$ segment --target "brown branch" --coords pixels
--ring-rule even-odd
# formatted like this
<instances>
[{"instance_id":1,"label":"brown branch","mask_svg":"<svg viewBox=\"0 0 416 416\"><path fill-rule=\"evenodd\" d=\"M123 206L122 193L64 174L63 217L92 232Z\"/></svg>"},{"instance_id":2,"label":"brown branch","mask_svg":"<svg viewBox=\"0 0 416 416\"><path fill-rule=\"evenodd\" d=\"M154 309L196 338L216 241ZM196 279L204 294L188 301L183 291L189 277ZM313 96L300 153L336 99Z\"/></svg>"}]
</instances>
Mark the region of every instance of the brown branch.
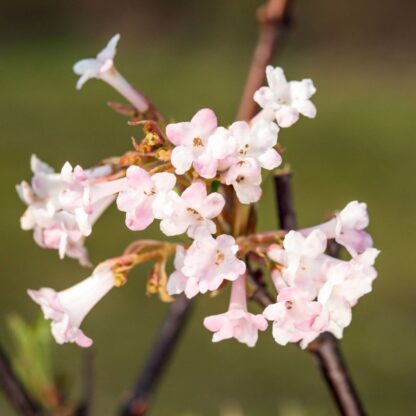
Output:
<instances>
[{"instance_id":1,"label":"brown branch","mask_svg":"<svg viewBox=\"0 0 416 416\"><path fill-rule=\"evenodd\" d=\"M259 24L259 36L252 60L237 116L237 120L249 120L257 113L257 105L253 99L254 92L264 84L265 76L265 68L271 61L275 52L280 45L284 29L290 23L290 11L292 0L268 0L264 5L260 6L257 12L257 16Z\"/></svg>"},{"instance_id":2,"label":"brown branch","mask_svg":"<svg viewBox=\"0 0 416 416\"><path fill-rule=\"evenodd\" d=\"M336 339L331 333L323 333L313 342L309 345L307 350L313 354L319 365L322 375L326 381L332 396L337 405L340 414L344 416L364 416L365 412L357 392L354 386ZM293 200L291 180L291 174L287 171L282 171L275 176L275 191L277 199L277 205L279 210L278 215L281 228L289 230L290 229L296 228L296 218ZM332 246L331 250L335 250L337 246Z\"/></svg>"},{"instance_id":3,"label":"brown branch","mask_svg":"<svg viewBox=\"0 0 416 416\"><path fill-rule=\"evenodd\" d=\"M150 354L145 362L145 366L140 374L133 392L123 406L120 415L125 416L141 416L145 415L149 407L151 397L166 367L183 330L187 321L193 302L181 294L171 305L166 317L162 324L161 328L151 348Z\"/></svg>"},{"instance_id":4,"label":"brown branch","mask_svg":"<svg viewBox=\"0 0 416 416\"><path fill-rule=\"evenodd\" d=\"M40 409L30 396L14 372L7 356L0 346L0 386L3 390L7 399L18 414L25 416L36 416Z\"/></svg>"},{"instance_id":5,"label":"brown branch","mask_svg":"<svg viewBox=\"0 0 416 416\"><path fill-rule=\"evenodd\" d=\"M330 333L323 333L313 342L308 347L308 351L314 354L316 360L331 392L332 397L336 402L340 414L344 416L362 416L366 414L353 383L344 359L341 352L337 339Z\"/></svg>"},{"instance_id":6,"label":"brown branch","mask_svg":"<svg viewBox=\"0 0 416 416\"><path fill-rule=\"evenodd\" d=\"M83 356L82 371L82 377L83 389L81 401L77 408L74 412L74 416L88 416L91 412L93 398L94 382L94 353L91 349L85 351Z\"/></svg>"}]
</instances>

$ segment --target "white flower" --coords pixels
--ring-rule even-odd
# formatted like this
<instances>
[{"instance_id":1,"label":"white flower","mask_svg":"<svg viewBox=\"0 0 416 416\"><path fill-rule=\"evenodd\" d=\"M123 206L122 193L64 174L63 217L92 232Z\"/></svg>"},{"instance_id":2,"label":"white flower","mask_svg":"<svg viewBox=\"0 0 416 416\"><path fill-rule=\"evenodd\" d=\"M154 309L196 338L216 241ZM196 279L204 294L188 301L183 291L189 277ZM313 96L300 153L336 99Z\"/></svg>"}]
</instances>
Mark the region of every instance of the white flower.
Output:
<instances>
[{"instance_id":1,"label":"white flower","mask_svg":"<svg viewBox=\"0 0 416 416\"><path fill-rule=\"evenodd\" d=\"M246 204L257 202L260 198L262 194L261 184L262 180L260 167L254 159L249 158L249 159L239 161L239 162L231 166L223 175L223 182L228 185L232 185L236 192L238 198L241 203Z\"/></svg>"},{"instance_id":2,"label":"white flower","mask_svg":"<svg viewBox=\"0 0 416 416\"><path fill-rule=\"evenodd\" d=\"M90 311L115 285L115 278L111 269L112 263L103 263L96 268L91 276L71 287L65 290L58 292L50 288L43 288L37 291L32 290L28 290L28 294L34 301L40 305L46 319L52 320L51 327L52 333L55 339L58 344L68 343L75 343L82 347L88 347L92 345L93 341L83 333L80 327L86 316Z\"/></svg>"},{"instance_id":3,"label":"white flower","mask_svg":"<svg viewBox=\"0 0 416 416\"><path fill-rule=\"evenodd\" d=\"M212 219L218 216L221 212L225 204L225 200L221 194L215 192L208 195L205 183L201 182L194 182L179 196L176 192L172 191L155 201L154 208L154 214L156 218L161 219L160 228L164 234L170 236L182 234L187 231L188 235L193 238L198 230L202 228L212 234L216 232L216 226Z\"/></svg>"},{"instance_id":4,"label":"white flower","mask_svg":"<svg viewBox=\"0 0 416 416\"><path fill-rule=\"evenodd\" d=\"M151 175L143 169L137 166L130 166L126 172L128 186L117 196L117 205L119 210L126 212L126 224L129 229L134 230L143 230L149 226L153 221L155 217L155 210L160 203L159 201L165 201L164 195L171 191L175 185L176 181L175 175L164 172Z\"/></svg>"},{"instance_id":5,"label":"white flower","mask_svg":"<svg viewBox=\"0 0 416 416\"><path fill-rule=\"evenodd\" d=\"M224 280L234 281L245 272L246 268L245 263L237 258L236 255L238 248L234 238L228 235L220 235L215 239L204 230L197 234L193 243L185 253L183 249L178 249L176 254L175 265L176 271L170 275L167 287L169 294L173 295L184 292L188 298L192 298L198 293L217 290Z\"/></svg>"},{"instance_id":6,"label":"white flower","mask_svg":"<svg viewBox=\"0 0 416 416\"><path fill-rule=\"evenodd\" d=\"M74 64L73 71L80 76L76 85L77 89L81 89L85 82L93 78L100 79L106 82L110 85L128 100L141 113L146 113L149 109L149 102L141 93L134 89L116 69L113 62L116 52L116 47L120 38L120 34L115 34L110 40L104 49L97 54L96 58L85 59L81 60Z\"/></svg>"},{"instance_id":7,"label":"white flower","mask_svg":"<svg viewBox=\"0 0 416 416\"><path fill-rule=\"evenodd\" d=\"M316 115L316 108L310 99L316 90L311 79L304 79L301 81L287 81L282 68L277 67L267 66L266 71L267 80L269 85L268 87L262 87L256 91L253 98L263 109L256 117L256 119L263 118L275 119L280 127L289 127L298 121L300 114L313 119Z\"/></svg>"},{"instance_id":8,"label":"white flower","mask_svg":"<svg viewBox=\"0 0 416 416\"><path fill-rule=\"evenodd\" d=\"M241 276L232 283L231 296L228 312L222 314L209 316L204 319L204 326L213 333L212 342L218 342L227 339L234 338L250 347L254 347L257 342L258 336L258 330L263 331L267 329L267 320L260 314L255 315L247 311L245 280L245 276Z\"/></svg>"}]
</instances>

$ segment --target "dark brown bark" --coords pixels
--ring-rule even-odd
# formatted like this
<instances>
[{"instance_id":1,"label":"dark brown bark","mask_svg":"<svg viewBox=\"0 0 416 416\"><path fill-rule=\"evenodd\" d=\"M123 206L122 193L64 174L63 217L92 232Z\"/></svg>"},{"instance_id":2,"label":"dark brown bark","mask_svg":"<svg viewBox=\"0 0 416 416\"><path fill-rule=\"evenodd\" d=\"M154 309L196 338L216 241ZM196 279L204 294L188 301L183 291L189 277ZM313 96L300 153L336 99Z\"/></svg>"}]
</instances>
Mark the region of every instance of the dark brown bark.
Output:
<instances>
[{"instance_id":1,"label":"dark brown bark","mask_svg":"<svg viewBox=\"0 0 416 416\"><path fill-rule=\"evenodd\" d=\"M6 398L17 413L17 414L25 416L34 416L39 415L39 408L30 396L14 372L7 355L0 346L0 385L4 392Z\"/></svg>"},{"instance_id":2,"label":"dark brown bark","mask_svg":"<svg viewBox=\"0 0 416 416\"><path fill-rule=\"evenodd\" d=\"M140 416L145 415L149 407L151 397L167 366L170 358L184 329L188 317L190 313L193 301L181 295L171 304L165 318L153 344L149 355L139 376L133 391L119 413L123 416Z\"/></svg>"},{"instance_id":3,"label":"dark brown bark","mask_svg":"<svg viewBox=\"0 0 416 416\"><path fill-rule=\"evenodd\" d=\"M365 413L363 406L351 378L337 341L335 337L329 333L323 333L312 343L308 346L307 350L313 354L330 391L332 397L336 404L341 415L346 416L363 416ZM289 171L275 175L275 192L277 200L278 214L279 221L281 228L286 230L295 229L297 224L292 192L292 177ZM329 248L331 254L338 254L339 246L333 243Z\"/></svg>"}]
</instances>

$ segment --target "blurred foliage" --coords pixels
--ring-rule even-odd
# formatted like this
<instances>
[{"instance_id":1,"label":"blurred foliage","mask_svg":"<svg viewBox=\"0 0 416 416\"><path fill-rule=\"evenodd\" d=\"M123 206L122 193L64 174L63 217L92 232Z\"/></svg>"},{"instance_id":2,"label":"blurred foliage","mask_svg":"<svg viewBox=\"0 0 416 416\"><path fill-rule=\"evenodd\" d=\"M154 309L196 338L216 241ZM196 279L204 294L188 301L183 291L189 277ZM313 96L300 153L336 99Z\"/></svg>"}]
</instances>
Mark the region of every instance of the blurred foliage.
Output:
<instances>
[{"instance_id":1,"label":"blurred foliage","mask_svg":"<svg viewBox=\"0 0 416 416\"><path fill-rule=\"evenodd\" d=\"M8 321L9 327L13 338L12 343L13 347L11 356L13 367L26 389L35 400L47 408L51 408L51 402L56 403L55 378L53 360L54 358L53 353L54 343L50 329L50 323L45 321L41 315L33 326L28 324L18 315L12 315Z\"/></svg>"},{"instance_id":2,"label":"blurred foliage","mask_svg":"<svg viewBox=\"0 0 416 416\"><path fill-rule=\"evenodd\" d=\"M116 93L98 81L91 81L78 93L70 66L79 58L93 56L115 31L123 33L116 64L124 75L149 95L168 118L187 119L202 106L214 107L223 125L233 121L256 35L253 9L260 1L165 2L47 2L37 21L39 26L29 24L36 2L16 3L6 0L0 7L14 7L16 15L0 13L2 31L6 34L2 39L0 122L0 184L2 203L0 250L2 263L0 316L15 311L29 318L37 308L26 295L26 289L50 286L60 290L89 275L72 260L59 261L57 253L36 247L30 234L19 229L19 216L24 209L15 192L13 184L30 177L29 159L32 152L59 169L66 160L86 167L107 156L120 154L131 146L130 137L138 132L103 104L108 100L120 101ZM354 308L352 325L346 330L342 346L370 415L414 414L415 347L416 343L415 272L411 261L416 215L416 195L414 191L414 107L416 88L413 46L406 46L412 15L401 3L370 2L297 2L296 23L284 53L276 62L283 66L291 80L310 76L318 86L316 120L303 120L291 129L281 131L279 141L287 150L284 157L294 171L295 198L301 227L317 223L331 210L341 208L353 198L369 203L372 233L377 247L383 250L376 265L380 273L372 292ZM335 412L312 358L294 346L277 347L268 331L253 350L234 342L210 343L210 335L201 325L204 316L226 310L227 292L215 298L201 297L179 350L157 394L153 416L217 415L233 401L245 416L298 414L324 416ZM128 284L108 295L87 318L84 329L94 340L96 371L95 415L110 415L135 378L166 308L156 297L145 297L145 278L150 269L143 267L131 274ZM119 254L138 235L125 229L123 216L113 207L100 219L88 243L94 262ZM78 375L80 354L75 345L57 346L56 371ZM260 229L276 227L273 193L268 181L259 214ZM159 236L156 224L139 236L152 239ZM13 415L0 394L0 415ZM4 322L0 321L0 338L6 331ZM27 20L18 15L26 10Z\"/></svg>"}]
</instances>

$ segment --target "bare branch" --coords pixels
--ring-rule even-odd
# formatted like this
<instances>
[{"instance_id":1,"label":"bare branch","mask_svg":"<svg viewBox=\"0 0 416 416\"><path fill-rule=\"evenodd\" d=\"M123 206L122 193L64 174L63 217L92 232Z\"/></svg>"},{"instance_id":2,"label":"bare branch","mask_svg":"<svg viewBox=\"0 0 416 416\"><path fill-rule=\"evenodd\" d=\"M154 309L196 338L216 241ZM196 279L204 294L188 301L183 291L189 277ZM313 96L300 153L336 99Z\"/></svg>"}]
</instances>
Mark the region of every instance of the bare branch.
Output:
<instances>
[{"instance_id":1,"label":"bare branch","mask_svg":"<svg viewBox=\"0 0 416 416\"><path fill-rule=\"evenodd\" d=\"M14 372L7 356L0 346L0 385L4 391L6 398L18 414L25 416L35 416L39 414L39 407L32 399Z\"/></svg>"},{"instance_id":2,"label":"bare branch","mask_svg":"<svg viewBox=\"0 0 416 416\"><path fill-rule=\"evenodd\" d=\"M157 336L153 344L149 355L145 362L145 366L140 374L133 392L123 406L120 414L123 416L141 416L145 415L149 407L151 397L155 390L174 350L187 321L191 308L193 302L181 294L170 306L167 315Z\"/></svg>"},{"instance_id":3,"label":"bare branch","mask_svg":"<svg viewBox=\"0 0 416 416\"><path fill-rule=\"evenodd\" d=\"M94 353L92 349L84 350L82 369L82 375L83 389L81 401L74 413L74 416L88 416L91 412L93 396L94 384Z\"/></svg>"},{"instance_id":4,"label":"bare branch","mask_svg":"<svg viewBox=\"0 0 416 416\"><path fill-rule=\"evenodd\" d=\"M328 385L332 396L337 405L341 415L346 416L364 416L365 412L348 370L338 345L338 342L332 334L328 333L323 333L312 343L308 347L308 351L313 353L320 367L321 372ZM291 174L286 170L275 176L275 190L278 208L283 210L278 213L281 228L288 230L296 228L296 218L292 194ZM333 251L336 247L332 246Z\"/></svg>"},{"instance_id":5,"label":"bare branch","mask_svg":"<svg viewBox=\"0 0 416 416\"><path fill-rule=\"evenodd\" d=\"M254 53L237 115L237 120L249 120L256 114L257 106L253 99L254 92L264 84L265 76L265 68L271 61L276 50L280 45L284 29L290 23L290 7L293 0L269 0L257 10L257 17L260 24L258 41Z\"/></svg>"}]
</instances>

